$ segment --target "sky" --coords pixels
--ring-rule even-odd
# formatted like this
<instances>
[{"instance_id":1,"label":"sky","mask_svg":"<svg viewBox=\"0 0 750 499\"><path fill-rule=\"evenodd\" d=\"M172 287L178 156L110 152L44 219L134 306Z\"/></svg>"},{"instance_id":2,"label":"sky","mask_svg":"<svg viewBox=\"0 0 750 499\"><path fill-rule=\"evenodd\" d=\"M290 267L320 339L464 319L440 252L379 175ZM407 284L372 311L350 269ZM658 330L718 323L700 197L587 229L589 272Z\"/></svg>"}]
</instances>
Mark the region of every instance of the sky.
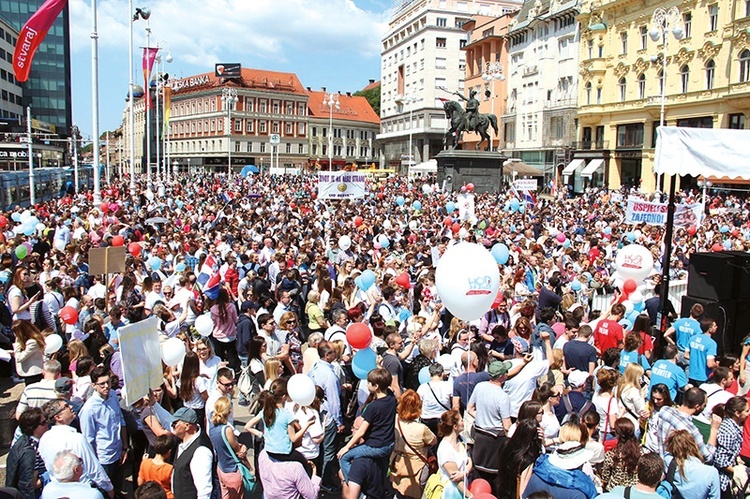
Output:
<instances>
[{"instance_id":1,"label":"sky","mask_svg":"<svg viewBox=\"0 0 750 499\"><path fill-rule=\"evenodd\" d=\"M330 91L353 92L364 88L371 79L380 80L380 41L387 28L388 14L393 5L392 0L133 0L133 8L150 8L151 46L165 47L164 55L171 53L174 62L163 65L171 77L185 77L213 71L215 63L240 63L245 67L296 73L303 85L319 91L324 86ZM127 0L99 0L97 4L99 44L99 133L115 130L122 122L128 83L129 14ZM92 131L91 0L69 0L70 12L73 118L84 136L90 136ZM142 48L146 45L146 22L140 20L134 23L134 81L143 86L141 63Z\"/></svg>"}]
</instances>

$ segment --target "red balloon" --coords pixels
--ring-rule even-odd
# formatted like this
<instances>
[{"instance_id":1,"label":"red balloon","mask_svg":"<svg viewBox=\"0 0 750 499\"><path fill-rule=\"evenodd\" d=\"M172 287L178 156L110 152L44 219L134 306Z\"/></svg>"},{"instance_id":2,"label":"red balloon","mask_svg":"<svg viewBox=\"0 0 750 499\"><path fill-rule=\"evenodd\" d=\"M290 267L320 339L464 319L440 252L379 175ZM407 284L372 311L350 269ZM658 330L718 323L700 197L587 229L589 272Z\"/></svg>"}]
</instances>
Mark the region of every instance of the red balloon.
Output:
<instances>
[{"instance_id":1,"label":"red balloon","mask_svg":"<svg viewBox=\"0 0 750 499\"><path fill-rule=\"evenodd\" d=\"M347 328L346 333L347 341L352 348L358 349L363 349L368 347L372 339L372 333L369 327L363 323L353 323Z\"/></svg>"},{"instance_id":2,"label":"red balloon","mask_svg":"<svg viewBox=\"0 0 750 499\"><path fill-rule=\"evenodd\" d=\"M8 221L6 217L4 215L0 215L0 228L4 228L8 225Z\"/></svg>"},{"instance_id":3,"label":"red balloon","mask_svg":"<svg viewBox=\"0 0 750 499\"><path fill-rule=\"evenodd\" d=\"M724 247L720 244L714 244L711 248L712 251L715 252L720 252L724 250Z\"/></svg>"},{"instance_id":4,"label":"red balloon","mask_svg":"<svg viewBox=\"0 0 750 499\"><path fill-rule=\"evenodd\" d=\"M697 232L697 230L696 226L693 225L688 227L687 231L690 236L694 236Z\"/></svg>"},{"instance_id":5,"label":"red balloon","mask_svg":"<svg viewBox=\"0 0 750 499\"><path fill-rule=\"evenodd\" d=\"M108 213L109 209L109 204L105 202L104 202L100 204L100 209L104 214Z\"/></svg>"},{"instance_id":6,"label":"red balloon","mask_svg":"<svg viewBox=\"0 0 750 499\"><path fill-rule=\"evenodd\" d=\"M735 228L731 231L731 235L736 238L740 235L739 230Z\"/></svg>"},{"instance_id":7,"label":"red balloon","mask_svg":"<svg viewBox=\"0 0 750 499\"><path fill-rule=\"evenodd\" d=\"M112 246L117 246L115 247L123 246L124 244L124 237L121 235L117 235L112 238Z\"/></svg>"},{"instance_id":8,"label":"red balloon","mask_svg":"<svg viewBox=\"0 0 750 499\"><path fill-rule=\"evenodd\" d=\"M625 279L623 286L623 290L626 294L630 294L631 293L637 289L637 282L633 279L627 279L626 281Z\"/></svg>"},{"instance_id":9,"label":"red balloon","mask_svg":"<svg viewBox=\"0 0 750 499\"><path fill-rule=\"evenodd\" d=\"M135 257L139 256L142 250L142 249L141 245L136 242L131 242L128 247L128 251L131 255Z\"/></svg>"},{"instance_id":10,"label":"red balloon","mask_svg":"<svg viewBox=\"0 0 750 499\"><path fill-rule=\"evenodd\" d=\"M491 495L492 489L490 483L484 479L479 478L474 480L473 480L469 486L469 489L475 497L479 495L487 494Z\"/></svg>"},{"instance_id":11,"label":"red balloon","mask_svg":"<svg viewBox=\"0 0 750 499\"><path fill-rule=\"evenodd\" d=\"M354 218L354 222L356 227L360 227L363 223L363 219L361 216L357 216Z\"/></svg>"},{"instance_id":12,"label":"red balloon","mask_svg":"<svg viewBox=\"0 0 750 499\"><path fill-rule=\"evenodd\" d=\"M497 308L500 304L504 303L505 299L502 290L499 290L497 295L495 299L492 304L491 308L493 309Z\"/></svg>"},{"instance_id":13,"label":"red balloon","mask_svg":"<svg viewBox=\"0 0 750 499\"><path fill-rule=\"evenodd\" d=\"M76 309L70 306L66 306L60 310L59 315L63 322L69 325L75 324L78 320L78 314Z\"/></svg>"},{"instance_id":14,"label":"red balloon","mask_svg":"<svg viewBox=\"0 0 750 499\"><path fill-rule=\"evenodd\" d=\"M444 220L444 225L447 225L445 226L450 227L453 223L453 219L450 217L446 217Z\"/></svg>"},{"instance_id":15,"label":"red balloon","mask_svg":"<svg viewBox=\"0 0 750 499\"><path fill-rule=\"evenodd\" d=\"M472 183L468 183L466 186L466 190L470 192L474 191L475 187L476 186Z\"/></svg>"},{"instance_id":16,"label":"red balloon","mask_svg":"<svg viewBox=\"0 0 750 499\"><path fill-rule=\"evenodd\" d=\"M401 287L405 289L410 289L411 285L410 281L410 277L408 273L407 272L403 272L403 273L396 277L395 282Z\"/></svg>"},{"instance_id":17,"label":"red balloon","mask_svg":"<svg viewBox=\"0 0 750 499\"><path fill-rule=\"evenodd\" d=\"M457 233L459 232L461 227L460 226L458 223L453 223L451 227L451 229L453 233Z\"/></svg>"}]
</instances>

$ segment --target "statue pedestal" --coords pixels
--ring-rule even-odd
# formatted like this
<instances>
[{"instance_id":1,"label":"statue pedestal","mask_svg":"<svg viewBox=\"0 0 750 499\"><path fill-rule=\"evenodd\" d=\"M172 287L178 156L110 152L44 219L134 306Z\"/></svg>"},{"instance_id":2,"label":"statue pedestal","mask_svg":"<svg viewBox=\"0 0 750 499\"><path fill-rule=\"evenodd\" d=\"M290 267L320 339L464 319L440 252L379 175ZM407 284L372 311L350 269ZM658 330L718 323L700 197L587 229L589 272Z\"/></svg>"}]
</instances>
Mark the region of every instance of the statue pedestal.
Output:
<instances>
[{"instance_id":1,"label":"statue pedestal","mask_svg":"<svg viewBox=\"0 0 750 499\"><path fill-rule=\"evenodd\" d=\"M447 192L458 190L467 183L474 183L476 193L488 192L495 193L505 189L502 184L503 164L508 158L499 152L454 150L444 150L434 157L438 164L437 170L438 182Z\"/></svg>"}]
</instances>

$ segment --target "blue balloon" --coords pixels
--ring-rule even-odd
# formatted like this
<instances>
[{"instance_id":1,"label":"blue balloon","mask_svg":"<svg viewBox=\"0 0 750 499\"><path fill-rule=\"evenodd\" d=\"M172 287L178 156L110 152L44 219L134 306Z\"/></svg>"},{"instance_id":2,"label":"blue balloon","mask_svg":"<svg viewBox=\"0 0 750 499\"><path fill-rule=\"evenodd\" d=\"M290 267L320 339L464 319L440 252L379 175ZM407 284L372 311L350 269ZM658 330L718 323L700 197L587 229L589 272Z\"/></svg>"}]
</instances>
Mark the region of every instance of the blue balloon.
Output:
<instances>
[{"instance_id":1,"label":"blue balloon","mask_svg":"<svg viewBox=\"0 0 750 499\"><path fill-rule=\"evenodd\" d=\"M11 214L11 217L12 221L16 222L20 222L21 218L21 214L17 212L15 212Z\"/></svg>"},{"instance_id":2,"label":"blue balloon","mask_svg":"<svg viewBox=\"0 0 750 499\"><path fill-rule=\"evenodd\" d=\"M22 232L25 236L29 237L33 235L36 231L35 226L37 224L27 224L29 223L22 225Z\"/></svg>"},{"instance_id":3,"label":"blue balloon","mask_svg":"<svg viewBox=\"0 0 750 499\"><path fill-rule=\"evenodd\" d=\"M565 248L569 248L571 244L570 240L568 239L566 239L563 243L563 247Z\"/></svg>"},{"instance_id":4,"label":"blue balloon","mask_svg":"<svg viewBox=\"0 0 750 499\"><path fill-rule=\"evenodd\" d=\"M390 241L387 236L383 235L381 235L378 240L382 248L386 248L390 245Z\"/></svg>"},{"instance_id":5,"label":"blue balloon","mask_svg":"<svg viewBox=\"0 0 750 499\"><path fill-rule=\"evenodd\" d=\"M147 263L152 270L154 271L158 271L161 267L162 261L159 257L153 256L147 260Z\"/></svg>"},{"instance_id":6,"label":"blue balloon","mask_svg":"<svg viewBox=\"0 0 750 499\"><path fill-rule=\"evenodd\" d=\"M363 291L366 290L365 287L363 280L362 275L358 275L354 280L356 286Z\"/></svg>"},{"instance_id":7,"label":"blue balloon","mask_svg":"<svg viewBox=\"0 0 750 499\"><path fill-rule=\"evenodd\" d=\"M633 232L627 232L626 234L626 238L627 238L629 242L634 242L636 238L636 234Z\"/></svg>"},{"instance_id":8,"label":"blue balloon","mask_svg":"<svg viewBox=\"0 0 750 499\"><path fill-rule=\"evenodd\" d=\"M645 299L641 301L633 304L634 308L634 312L637 312L636 316L645 310Z\"/></svg>"},{"instance_id":9,"label":"blue balloon","mask_svg":"<svg viewBox=\"0 0 750 499\"><path fill-rule=\"evenodd\" d=\"M511 210L510 203L511 202L506 202L504 206L504 211L506 211L507 212Z\"/></svg>"},{"instance_id":10,"label":"blue balloon","mask_svg":"<svg viewBox=\"0 0 750 499\"><path fill-rule=\"evenodd\" d=\"M611 227L608 226L604 228L603 231L604 234L611 234L612 230Z\"/></svg>"},{"instance_id":11,"label":"blue balloon","mask_svg":"<svg viewBox=\"0 0 750 499\"><path fill-rule=\"evenodd\" d=\"M415 200L412 205L412 208L417 211L421 210L422 206L421 202L417 200Z\"/></svg>"},{"instance_id":12,"label":"blue balloon","mask_svg":"<svg viewBox=\"0 0 750 499\"><path fill-rule=\"evenodd\" d=\"M495 259L497 263L501 265L505 265L508 261L509 257L509 248L505 244L501 243L497 243L492 247L491 252L492 255Z\"/></svg>"},{"instance_id":13,"label":"blue balloon","mask_svg":"<svg viewBox=\"0 0 750 499\"><path fill-rule=\"evenodd\" d=\"M519 212L521 213L525 213L526 209L526 208L525 204L521 204L518 209Z\"/></svg>"},{"instance_id":14,"label":"blue balloon","mask_svg":"<svg viewBox=\"0 0 750 499\"><path fill-rule=\"evenodd\" d=\"M403 196L397 196L395 200L396 204L399 206L403 206L405 202L405 200Z\"/></svg>"},{"instance_id":15,"label":"blue balloon","mask_svg":"<svg viewBox=\"0 0 750 499\"><path fill-rule=\"evenodd\" d=\"M449 200L446 204L445 208L447 213L449 214L455 211L456 207L454 202L450 201Z\"/></svg>"},{"instance_id":16,"label":"blue balloon","mask_svg":"<svg viewBox=\"0 0 750 499\"><path fill-rule=\"evenodd\" d=\"M519 199L515 198L512 198L509 203L510 208L512 212L517 212L520 206L520 202Z\"/></svg>"},{"instance_id":17,"label":"blue balloon","mask_svg":"<svg viewBox=\"0 0 750 499\"><path fill-rule=\"evenodd\" d=\"M365 291L369 289L376 281L376 277L373 271L367 269L360 275L362 284L361 289Z\"/></svg>"},{"instance_id":18,"label":"blue balloon","mask_svg":"<svg viewBox=\"0 0 750 499\"><path fill-rule=\"evenodd\" d=\"M399 321L403 323L404 322L410 317L412 316L412 314L410 310L406 309L402 309L399 314Z\"/></svg>"},{"instance_id":19,"label":"blue balloon","mask_svg":"<svg viewBox=\"0 0 750 499\"><path fill-rule=\"evenodd\" d=\"M425 366L419 371L418 376L418 380L420 384L423 384L429 382L430 378L429 370L429 366Z\"/></svg>"},{"instance_id":20,"label":"blue balloon","mask_svg":"<svg viewBox=\"0 0 750 499\"><path fill-rule=\"evenodd\" d=\"M355 353L352 359L352 370L356 377L360 379L366 379L369 372L377 367L376 362L376 353L369 348L365 348Z\"/></svg>"},{"instance_id":21,"label":"blue balloon","mask_svg":"<svg viewBox=\"0 0 750 499\"><path fill-rule=\"evenodd\" d=\"M571 282L571 289L575 291L579 291L582 289L582 285L580 281L576 280L575 280Z\"/></svg>"},{"instance_id":22,"label":"blue balloon","mask_svg":"<svg viewBox=\"0 0 750 499\"><path fill-rule=\"evenodd\" d=\"M720 232L722 233L726 233L730 231L730 229L728 225L722 225L720 228Z\"/></svg>"},{"instance_id":23,"label":"blue balloon","mask_svg":"<svg viewBox=\"0 0 750 499\"><path fill-rule=\"evenodd\" d=\"M181 262L177 264L175 268L176 272L183 272L185 271L187 267L185 263L183 262Z\"/></svg>"},{"instance_id":24,"label":"blue balloon","mask_svg":"<svg viewBox=\"0 0 750 499\"><path fill-rule=\"evenodd\" d=\"M727 240L723 242L723 245L725 249L730 250L732 246L731 241ZM27 233L26 235L28 235Z\"/></svg>"},{"instance_id":25,"label":"blue balloon","mask_svg":"<svg viewBox=\"0 0 750 499\"><path fill-rule=\"evenodd\" d=\"M463 499L464 496L453 482L449 482L445 486L442 497L442 499Z\"/></svg>"}]
</instances>

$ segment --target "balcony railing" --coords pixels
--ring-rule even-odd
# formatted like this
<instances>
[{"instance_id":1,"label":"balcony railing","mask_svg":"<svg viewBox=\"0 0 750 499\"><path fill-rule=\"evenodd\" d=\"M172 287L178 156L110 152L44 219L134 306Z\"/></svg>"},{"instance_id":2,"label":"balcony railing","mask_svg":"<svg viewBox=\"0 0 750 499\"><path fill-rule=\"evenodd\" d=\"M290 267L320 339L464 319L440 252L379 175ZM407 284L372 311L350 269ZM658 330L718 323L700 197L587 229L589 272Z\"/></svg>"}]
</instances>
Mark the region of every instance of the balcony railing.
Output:
<instances>
[{"instance_id":1,"label":"balcony railing","mask_svg":"<svg viewBox=\"0 0 750 499\"><path fill-rule=\"evenodd\" d=\"M594 141L583 141L573 142L573 148L579 150L594 150L609 149L608 140L596 140Z\"/></svg>"},{"instance_id":2,"label":"balcony railing","mask_svg":"<svg viewBox=\"0 0 750 499\"><path fill-rule=\"evenodd\" d=\"M553 109L558 108L577 107L577 99L571 98L566 99L544 101L544 109Z\"/></svg>"}]
</instances>

